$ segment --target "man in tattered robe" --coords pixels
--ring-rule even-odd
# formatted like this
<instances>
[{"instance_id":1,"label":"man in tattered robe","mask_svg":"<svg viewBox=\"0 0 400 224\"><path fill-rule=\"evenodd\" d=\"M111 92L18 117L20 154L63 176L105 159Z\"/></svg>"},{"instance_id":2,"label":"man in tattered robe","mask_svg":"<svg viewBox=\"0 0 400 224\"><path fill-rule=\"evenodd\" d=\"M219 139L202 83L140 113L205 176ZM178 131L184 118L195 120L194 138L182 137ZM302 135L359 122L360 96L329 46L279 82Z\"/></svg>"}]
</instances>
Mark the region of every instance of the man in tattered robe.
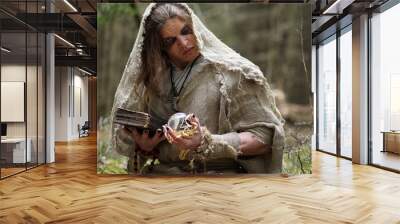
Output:
<instances>
[{"instance_id":1,"label":"man in tattered robe","mask_svg":"<svg viewBox=\"0 0 400 224\"><path fill-rule=\"evenodd\" d=\"M206 127L212 135L214 152L206 161L207 172L217 172L228 173L241 171L249 173L276 173L281 172L284 146L284 122L275 104L271 89L260 69L251 62L234 51L223 43L209 31L186 4L182 4L190 13L201 56L193 64L188 78L176 104L174 109L171 105L171 83L169 79L170 69L177 70L172 67L164 71L165 75L159 81L161 91L157 93L143 86L134 85L141 63L140 53L143 46L143 39L146 34L144 30L144 24L152 9L157 4L150 4L144 13L138 35L115 96L112 117L115 117L116 108L124 108L129 110L146 112L153 116L166 120L175 112L194 113L200 121L201 125ZM187 172L187 161L179 159L180 149L166 141L162 141L157 146L159 164L153 166L150 172L168 174L183 174ZM133 174L134 161L143 165L149 157L138 153L132 136L124 130L122 126L114 125L112 130L113 144L114 149L121 154L129 157L128 166L128 171ZM252 133L259 141L269 146L264 154L248 156L232 153L232 151L237 150L240 143L239 139L227 142L221 136L231 133L239 133L244 131ZM139 170L144 174L150 170Z\"/></svg>"}]
</instances>

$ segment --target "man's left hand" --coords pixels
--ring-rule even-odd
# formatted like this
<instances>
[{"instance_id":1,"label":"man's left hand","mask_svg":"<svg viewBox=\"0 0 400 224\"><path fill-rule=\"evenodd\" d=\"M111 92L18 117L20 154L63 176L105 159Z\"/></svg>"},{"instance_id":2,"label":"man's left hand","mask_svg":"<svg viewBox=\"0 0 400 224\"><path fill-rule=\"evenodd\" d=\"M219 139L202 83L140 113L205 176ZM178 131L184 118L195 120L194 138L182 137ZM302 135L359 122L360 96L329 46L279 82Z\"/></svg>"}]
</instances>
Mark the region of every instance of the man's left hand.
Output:
<instances>
[{"instance_id":1,"label":"man's left hand","mask_svg":"<svg viewBox=\"0 0 400 224\"><path fill-rule=\"evenodd\" d=\"M167 126L163 126L165 136L170 143L175 144L178 148L182 150L185 149L189 149L193 150L198 148L201 144L202 136L202 132L200 124L199 119L192 114L188 116L188 122L194 127L195 131L193 135L189 136L181 136L176 133L176 131Z\"/></svg>"}]
</instances>

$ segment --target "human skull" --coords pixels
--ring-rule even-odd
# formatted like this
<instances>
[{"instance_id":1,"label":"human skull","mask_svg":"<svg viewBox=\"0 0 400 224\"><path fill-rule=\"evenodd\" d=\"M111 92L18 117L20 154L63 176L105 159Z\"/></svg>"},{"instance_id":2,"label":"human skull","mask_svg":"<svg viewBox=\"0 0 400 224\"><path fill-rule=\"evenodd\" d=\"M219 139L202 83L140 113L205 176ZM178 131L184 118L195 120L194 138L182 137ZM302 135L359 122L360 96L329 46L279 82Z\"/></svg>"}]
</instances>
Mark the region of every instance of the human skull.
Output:
<instances>
[{"instance_id":1,"label":"human skull","mask_svg":"<svg viewBox=\"0 0 400 224\"><path fill-rule=\"evenodd\" d=\"M178 136L190 136L194 134L195 132L195 127L191 124L189 122L189 118L194 115L191 114L187 115L188 114L181 112L179 112L174 114L168 119L167 126L174 130Z\"/></svg>"}]
</instances>

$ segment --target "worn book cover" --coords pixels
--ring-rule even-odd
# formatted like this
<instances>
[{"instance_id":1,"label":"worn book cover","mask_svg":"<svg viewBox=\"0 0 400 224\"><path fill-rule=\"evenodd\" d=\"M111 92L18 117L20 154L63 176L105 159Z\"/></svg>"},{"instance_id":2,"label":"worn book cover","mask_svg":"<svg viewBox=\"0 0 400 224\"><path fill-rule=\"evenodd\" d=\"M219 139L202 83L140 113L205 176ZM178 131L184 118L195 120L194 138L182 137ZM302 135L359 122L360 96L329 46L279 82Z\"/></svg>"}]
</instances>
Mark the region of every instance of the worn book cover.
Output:
<instances>
[{"instance_id":1,"label":"worn book cover","mask_svg":"<svg viewBox=\"0 0 400 224\"><path fill-rule=\"evenodd\" d=\"M141 134L144 130L148 130L150 136L154 135L154 133L158 130L162 131L162 125L164 125L167 121L155 117L150 115L150 114L144 112L127 110L127 109L118 108L116 112L116 116L114 122L114 124L118 124L123 125L128 128L136 128Z\"/></svg>"}]
</instances>

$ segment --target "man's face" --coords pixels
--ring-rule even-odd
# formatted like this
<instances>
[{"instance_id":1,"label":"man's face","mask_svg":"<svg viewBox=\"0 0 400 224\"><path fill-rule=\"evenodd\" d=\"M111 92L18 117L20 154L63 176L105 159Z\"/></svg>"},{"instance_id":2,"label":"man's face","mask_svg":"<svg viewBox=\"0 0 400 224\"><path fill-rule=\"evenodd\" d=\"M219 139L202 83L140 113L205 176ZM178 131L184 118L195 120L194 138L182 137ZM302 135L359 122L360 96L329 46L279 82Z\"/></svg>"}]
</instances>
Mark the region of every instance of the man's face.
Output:
<instances>
[{"instance_id":1,"label":"man's face","mask_svg":"<svg viewBox=\"0 0 400 224\"><path fill-rule=\"evenodd\" d=\"M174 64L180 68L184 68L188 64L192 62L199 54L199 50L196 42L196 38L191 27L179 18L175 17L175 18L168 19L162 28L160 34L162 39L163 47L166 51L170 59Z\"/></svg>"}]
</instances>

